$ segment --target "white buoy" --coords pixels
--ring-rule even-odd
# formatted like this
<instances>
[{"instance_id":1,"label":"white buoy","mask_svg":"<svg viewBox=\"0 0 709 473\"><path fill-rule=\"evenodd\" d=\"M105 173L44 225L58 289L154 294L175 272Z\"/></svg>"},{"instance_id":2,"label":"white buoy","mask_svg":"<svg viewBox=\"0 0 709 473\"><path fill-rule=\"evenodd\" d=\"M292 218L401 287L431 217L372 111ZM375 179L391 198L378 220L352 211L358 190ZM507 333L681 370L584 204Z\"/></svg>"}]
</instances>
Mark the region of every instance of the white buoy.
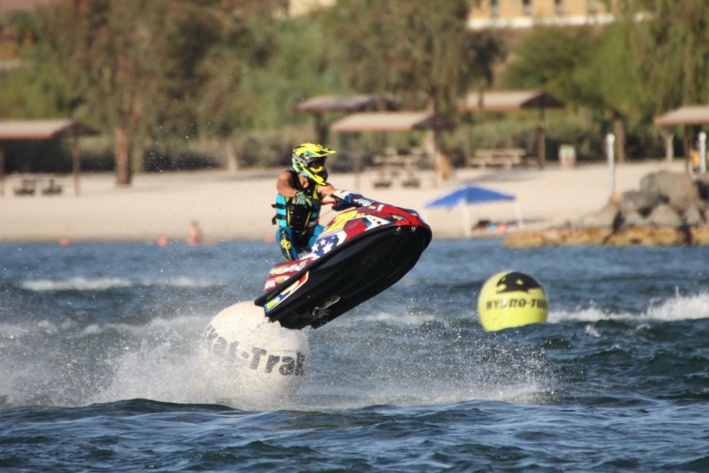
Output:
<instances>
[{"instance_id":1,"label":"white buoy","mask_svg":"<svg viewBox=\"0 0 709 473\"><path fill-rule=\"evenodd\" d=\"M267 404L277 404L287 400L296 391L303 381L310 351L307 335L303 331L286 329L277 323L271 323L264 313L263 308L256 306L251 302L240 302L225 309L213 318L204 333L203 340L203 352L206 364L205 383L209 389L219 393L221 400L230 400L238 404L253 404L260 406Z\"/></svg>"}]
</instances>

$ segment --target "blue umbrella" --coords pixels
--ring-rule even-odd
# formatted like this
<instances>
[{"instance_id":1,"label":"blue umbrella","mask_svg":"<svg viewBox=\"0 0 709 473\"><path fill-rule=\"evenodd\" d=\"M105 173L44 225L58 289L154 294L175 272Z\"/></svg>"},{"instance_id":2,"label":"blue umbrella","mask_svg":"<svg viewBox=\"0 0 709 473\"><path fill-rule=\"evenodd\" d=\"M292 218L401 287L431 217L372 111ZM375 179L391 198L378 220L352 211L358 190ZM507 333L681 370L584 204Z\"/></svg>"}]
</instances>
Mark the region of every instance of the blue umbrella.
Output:
<instances>
[{"instance_id":1,"label":"blue umbrella","mask_svg":"<svg viewBox=\"0 0 709 473\"><path fill-rule=\"evenodd\" d=\"M464 185L431 201L426 203L426 207L453 207L459 205L473 204L496 201L514 201L516 196L495 191L472 185Z\"/></svg>"},{"instance_id":2,"label":"blue umbrella","mask_svg":"<svg viewBox=\"0 0 709 473\"><path fill-rule=\"evenodd\" d=\"M513 195L499 192L470 184L462 186L431 201L425 204L427 208L438 207L450 208L460 206L464 211L464 230L466 235L470 235L470 218L467 212L467 205L493 202L498 201L513 201L517 198ZM521 223L521 219L519 215L519 207L517 210L518 221Z\"/></svg>"}]
</instances>

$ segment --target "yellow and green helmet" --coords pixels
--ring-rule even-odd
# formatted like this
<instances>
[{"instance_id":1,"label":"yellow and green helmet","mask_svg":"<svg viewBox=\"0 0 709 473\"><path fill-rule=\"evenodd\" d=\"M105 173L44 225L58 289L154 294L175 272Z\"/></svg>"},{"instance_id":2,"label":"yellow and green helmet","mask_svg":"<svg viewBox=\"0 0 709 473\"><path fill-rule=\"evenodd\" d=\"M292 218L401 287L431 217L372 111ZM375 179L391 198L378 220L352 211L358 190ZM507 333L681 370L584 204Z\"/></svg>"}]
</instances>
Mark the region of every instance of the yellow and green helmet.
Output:
<instances>
[{"instance_id":1,"label":"yellow and green helmet","mask_svg":"<svg viewBox=\"0 0 709 473\"><path fill-rule=\"evenodd\" d=\"M328 174L325 165L325 160L328 155L336 153L336 151L324 147L318 144L310 143L304 143L293 149L292 160L292 166L295 171L313 181L319 185L326 185Z\"/></svg>"}]
</instances>

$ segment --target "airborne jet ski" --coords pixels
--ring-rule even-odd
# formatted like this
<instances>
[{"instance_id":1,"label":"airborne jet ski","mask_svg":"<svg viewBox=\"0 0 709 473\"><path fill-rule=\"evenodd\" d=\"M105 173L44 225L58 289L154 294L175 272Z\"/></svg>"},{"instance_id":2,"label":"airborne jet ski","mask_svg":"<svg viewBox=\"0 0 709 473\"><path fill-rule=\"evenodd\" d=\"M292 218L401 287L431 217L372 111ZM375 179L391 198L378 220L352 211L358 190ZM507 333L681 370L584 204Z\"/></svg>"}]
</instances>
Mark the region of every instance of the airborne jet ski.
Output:
<instances>
[{"instance_id":1,"label":"airborne jet ski","mask_svg":"<svg viewBox=\"0 0 709 473\"><path fill-rule=\"evenodd\" d=\"M263 307L267 317L289 329L301 329L308 326L318 328L388 288L401 279L415 264L432 239L431 229L416 212L372 200L348 191L337 191L332 195L335 199L344 201L354 207L341 213L328 223L312 245L311 251L297 260L279 263L271 269L265 285L265 292L255 300L255 304Z\"/></svg>"}]
</instances>

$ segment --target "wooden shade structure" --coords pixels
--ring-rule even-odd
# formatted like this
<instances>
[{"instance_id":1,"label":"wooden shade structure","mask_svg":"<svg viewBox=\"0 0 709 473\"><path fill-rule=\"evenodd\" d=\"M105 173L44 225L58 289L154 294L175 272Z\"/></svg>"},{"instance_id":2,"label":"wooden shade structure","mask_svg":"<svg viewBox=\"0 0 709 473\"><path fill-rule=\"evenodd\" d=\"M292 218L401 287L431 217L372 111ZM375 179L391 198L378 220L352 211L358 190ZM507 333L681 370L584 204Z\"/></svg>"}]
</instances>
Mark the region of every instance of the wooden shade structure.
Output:
<instances>
[{"instance_id":1,"label":"wooden shade structure","mask_svg":"<svg viewBox=\"0 0 709 473\"><path fill-rule=\"evenodd\" d=\"M709 124L709 105L693 105L691 106L684 106L670 111L655 117L653 121L655 125L663 127L690 125L700 125Z\"/></svg>"},{"instance_id":2,"label":"wooden shade structure","mask_svg":"<svg viewBox=\"0 0 709 473\"><path fill-rule=\"evenodd\" d=\"M67 138L72 138L72 156L75 194L79 195L79 180L80 166L78 150L78 137L100 135L98 131L82 123L72 119L58 119L56 120L20 120L0 121L0 195L4 194L4 184L5 170L3 142L13 140L49 140Z\"/></svg>"},{"instance_id":3,"label":"wooden shade structure","mask_svg":"<svg viewBox=\"0 0 709 473\"><path fill-rule=\"evenodd\" d=\"M351 114L333 123L330 127L330 131L341 132L362 132L366 131L375 132L408 132L418 130L452 128L453 125L443 117L430 112L400 111L402 112L368 112Z\"/></svg>"},{"instance_id":4,"label":"wooden shade structure","mask_svg":"<svg viewBox=\"0 0 709 473\"><path fill-rule=\"evenodd\" d=\"M374 109L378 108L379 102L379 98L375 95L369 95L361 94L359 95L323 95L312 97L296 104L291 108L295 111L313 113L315 114L333 111L337 111L350 113ZM387 107L394 103L390 100L385 100Z\"/></svg>"},{"instance_id":5,"label":"wooden shade structure","mask_svg":"<svg viewBox=\"0 0 709 473\"><path fill-rule=\"evenodd\" d=\"M545 108L562 108L566 105L560 100L545 92L536 90L519 90L517 91L502 91L478 92L468 93L460 107L465 111L481 110L486 111L507 111L523 109L538 109L540 119L537 129L537 155L539 167L543 168L545 164L546 153L545 144Z\"/></svg>"},{"instance_id":6,"label":"wooden shade structure","mask_svg":"<svg viewBox=\"0 0 709 473\"><path fill-rule=\"evenodd\" d=\"M688 162L691 158L691 142L690 131L687 127L705 125L709 124L709 105L690 105L677 108L655 117L653 121L656 126L663 128L668 128L680 126L685 127L683 146L685 155ZM666 157L668 161L672 159L673 154L672 133L666 132L663 134L666 141ZM705 170L706 162L704 159L701 163L702 169Z\"/></svg>"},{"instance_id":7,"label":"wooden shade structure","mask_svg":"<svg viewBox=\"0 0 709 473\"><path fill-rule=\"evenodd\" d=\"M396 104L391 98L382 98L376 95L365 94L345 95L338 95L333 94L315 96L304 100L296 104L292 107L292 111L309 113L314 115L317 138L319 143L323 144L327 143L328 127L324 122L324 114L330 112L354 113L383 108L390 110L396 108Z\"/></svg>"},{"instance_id":8,"label":"wooden shade structure","mask_svg":"<svg viewBox=\"0 0 709 473\"><path fill-rule=\"evenodd\" d=\"M431 112L400 111L396 112L368 112L356 113L346 116L335 122L330 127L330 131L348 133L373 132L407 132L423 130L436 131L442 129L448 129L453 127L452 123L444 117ZM358 187L361 164L361 157L358 151L355 158L356 186ZM432 141L435 149L433 151L435 161L438 153L435 137Z\"/></svg>"},{"instance_id":9,"label":"wooden shade structure","mask_svg":"<svg viewBox=\"0 0 709 473\"><path fill-rule=\"evenodd\" d=\"M566 106L563 102L544 92L535 90L523 90L519 91L503 91L497 92L493 91L481 93L477 92L470 93L466 96L463 109L470 110L480 109L490 111L507 111L521 109L560 108Z\"/></svg>"}]
</instances>

